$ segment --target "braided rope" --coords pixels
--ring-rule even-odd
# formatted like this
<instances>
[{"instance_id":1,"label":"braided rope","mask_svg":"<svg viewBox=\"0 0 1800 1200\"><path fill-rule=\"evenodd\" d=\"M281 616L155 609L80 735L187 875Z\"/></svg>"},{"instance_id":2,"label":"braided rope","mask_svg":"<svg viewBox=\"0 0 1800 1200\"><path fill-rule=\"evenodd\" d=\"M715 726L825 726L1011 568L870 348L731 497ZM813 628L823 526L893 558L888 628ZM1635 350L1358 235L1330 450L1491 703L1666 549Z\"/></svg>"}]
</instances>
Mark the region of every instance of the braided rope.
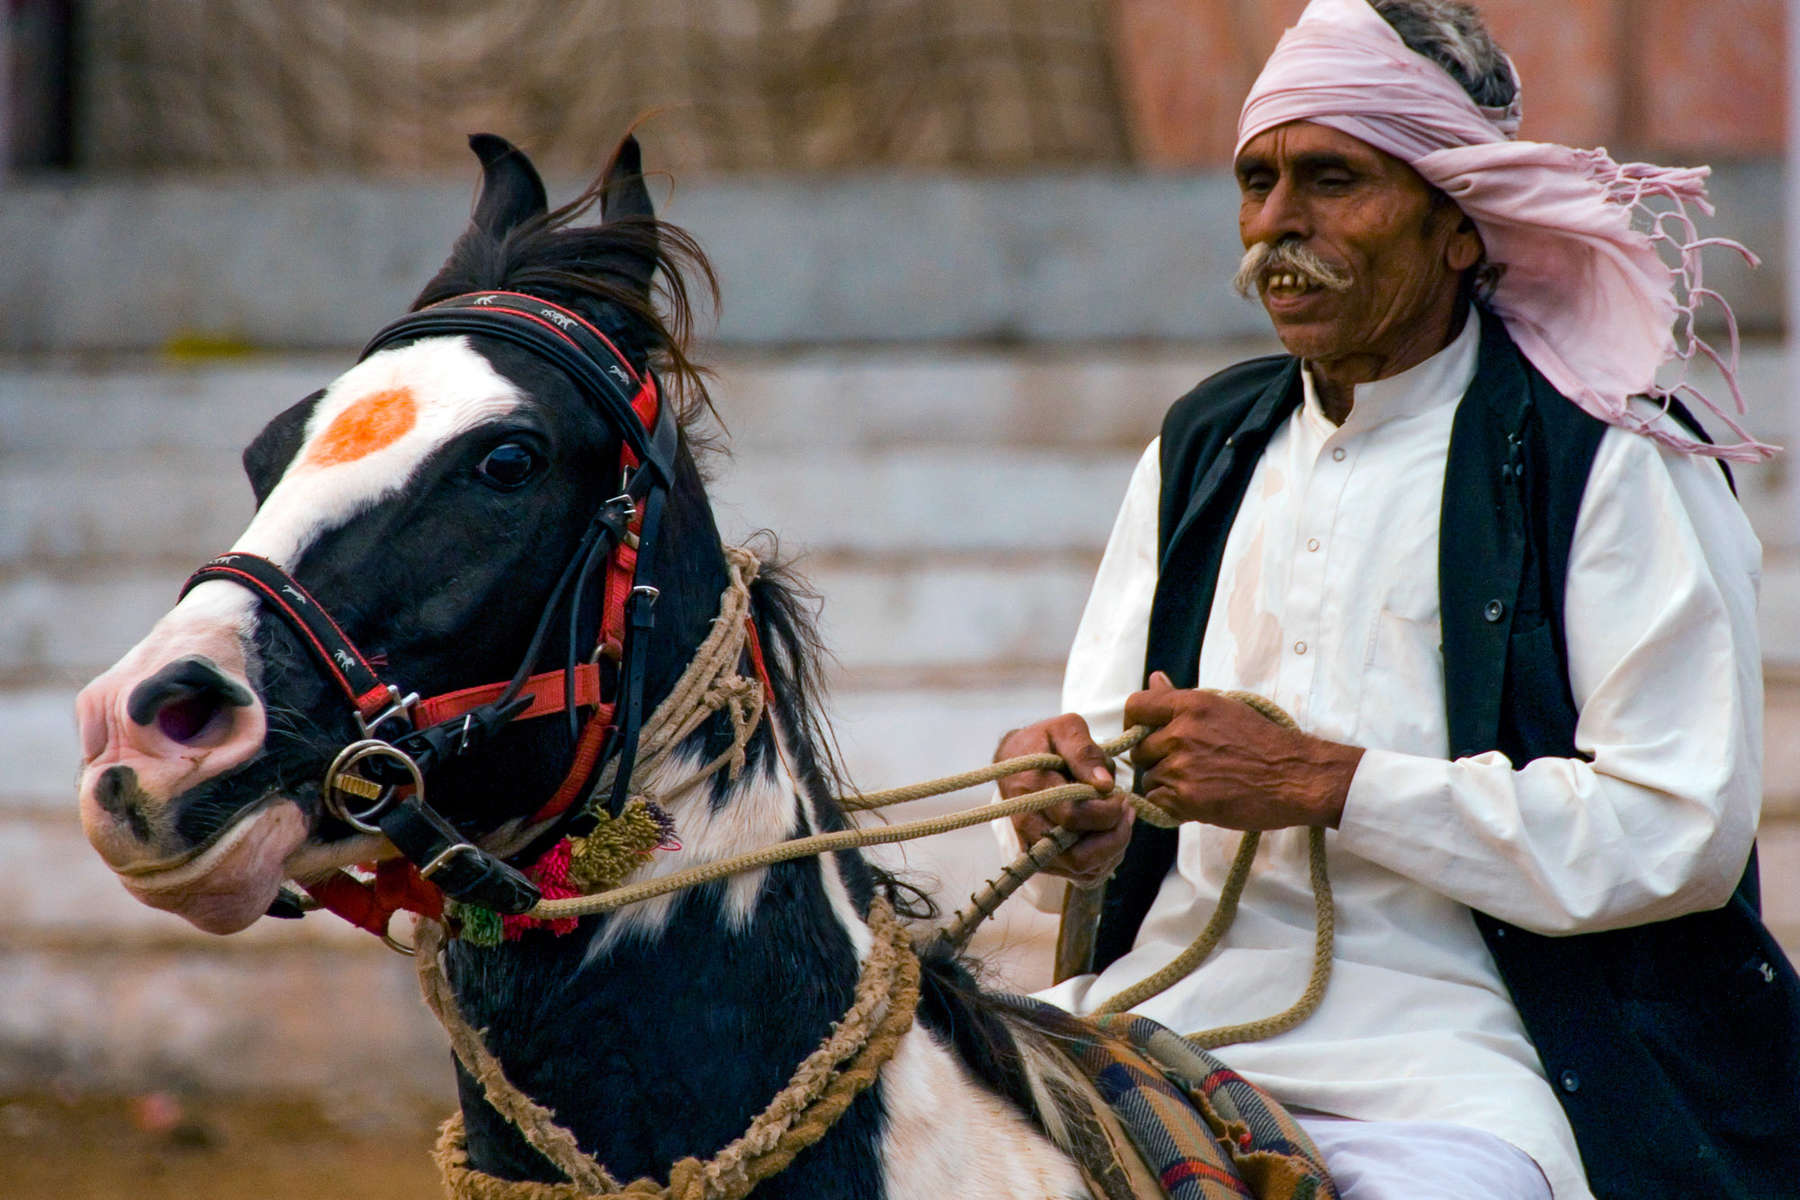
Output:
<instances>
[{"instance_id":1,"label":"braided rope","mask_svg":"<svg viewBox=\"0 0 1800 1200\"><path fill-rule=\"evenodd\" d=\"M1261 1040L1293 1028L1313 1013L1322 1001L1329 982L1335 931L1335 911L1328 875L1324 829L1317 827L1308 829L1309 869L1315 909L1314 953L1308 980L1299 999L1284 1011L1264 1019L1203 1030L1185 1035L1188 1040L1208 1050L1240 1042ZM1111 998L1095 1010L1100 1014L1124 1013L1186 978L1210 956L1232 924L1260 842L1257 830L1244 833L1222 889L1218 906L1194 942L1165 967ZM1229 691L1221 694L1251 707L1266 718L1289 730L1298 726L1286 712L1272 702L1251 692Z\"/></svg>"},{"instance_id":2,"label":"braided rope","mask_svg":"<svg viewBox=\"0 0 1800 1200\"><path fill-rule=\"evenodd\" d=\"M666 1186L645 1177L623 1187L543 1108L513 1086L476 1031L462 1019L438 961L446 934L440 924L421 920L418 935L419 975L425 1000L450 1036L454 1053L496 1109L568 1180L562 1183L502 1180L470 1168L461 1113L446 1120L435 1154L447 1191L458 1200L738 1200L824 1134L860 1092L869 1086L913 1023L919 992L919 961L889 905L877 900L867 919L876 939L863 968L852 1007L741 1137L705 1163L690 1157L674 1163ZM670 693L651 715L634 775L646 779L712 714L725 709L733 722L732 746L679 785L679 794L724 768L735 778L744 766L746 744L765 712L764 688L736 672L748 636L749 586L760 564L751 551L726 547L728 583L712 628ZM548 920L597 914L778 862L867 846L911 840L1102 794L1090 785L1072 783L938 817L876 829L848 829L785 841L760 850L587 896L541 901L528 915ZM1275 1017L1189 1035L1206 1049L1280 1033L1304 1020L1320 1004L1329 979L1334 920L1322 828L1308 830L1316 918L1315 955L1308 984L1299 1001ZM1231 925L1260 840L1253 830L1243 837L1215 912L1200 936L1175 962L1101 1006L1102 1013L1124 1011L1174 985L1209 957ZM1030 847L938 935L958 947L1015 890L1079 839L1059 825ZM952 792L1029 770L1066 768L1060 755L1040 753L1015 757L947 777L837 800L848 811L865 811ZM1296 725L1278 706L1252 693L1226 692L1287 729ZM1141 796L1125 793L1141 818L1168 829L1181 822ZM1132 749L1150 730L1139 725L1099 747L1108 759ZM595 790L608 788L617 769L608 765Z\"/></svg>"},{"instance_id":3,"label":"braided rope","mask_svg":"<svg viewBox=\"0 0 1800 1200\"><path fill-rule=\"evenodd\" d=\"M776 863L849 849L914 840L1102 794L1089 784L1071 783L937 817L876 828L842 830L783 841L761 849L587 896L541 901L530 915L546 919L595 915ZM1274 1016L1258 1021L1198 1031L1187 1036L1206 1049L1273 1036L1297 1025L1318 1008L1328 987L1335 934L1335 910L1328 877L1324 831L1309 829L1309 869L1315 909L1314 953L1307 983L1296 1003ZM1167 966L1112 998L1097 1010L1102 1013L1125 1012L1168 989L1200 966L1213 953L1232 924L1260 842L1259 832L1245 832L1220 894L1220 903L1195 941ZM1032 876L1075 843L1077 835L1056 826L985 885L938 935L957 948L963 947L979 925ZM839 800L852 810L870 810L961 790L1023 771L1066 768L1066 761L1054 753L1033 753L936 779ZM1286 729L1298 726L1281 707L1252 692L1222 692ZM1143 797L1125 793L1141 819L1163 828L1177 828L1179 819ZM1137 725L1099 747L1108 759L1130 751L1150 730ZM726 653L722 645L708 654L714 674ZM742 621L722 622L714 628L741 628Z\"/></svg>"},{"instance_id":4,"label":"braided rope","mask_svg":"<svg viewBox=\"0 0 1800 1200\"><path fill-rule=\"evenodd\" d=\"M721 708L729 712L733 727L732 745L682 783L682 792L697 785L726 767L734 779L744 766L747 742L763 715L765 697L760 681L737 673L748 635L750 588L761 566L754 553L742 547L726 546L724 550L728 580L710 629L670 691L646 719L633 773L633 785L652 776L682 741ZM609 794L618 766L616 759L609 761L594 784L592 795Z\"/></svg>"},{"instance_id":5,"label":"braided rope","mask_svg":"<svg viewBox=\"0 0 1800 1200\"><path fill-rule=\"evenodd\" d=\"M569 1178L563 1183L502 1180L469 1166L464 1122L459 1112L445 1122L434 1156L452 1200L740 1200L759 1183L787 1167L799 1152L818 1141L863 1090L870 1086L912 1026L919 996L920 965L903 927L886 901L876 900L867 917L875 941L862 966L852 1004L820 1046L799 1065L787 1086L753 1119L745 1133L709 1160L685 1158L672 1165L667 1185L646 1177L623 1186L575 1144L575 1138L506 1080L497 1063L488 1071L481 1057L492 1058L457 1011L436 961L442 942L441 929L421 944L420 975L428 1000L451 1036L459 1060L481 1083L489 1103L518 1126L528 1142ZM511 1116L514 1111L527 1113L529 1125Z\"/></svg>"}]
</instances>

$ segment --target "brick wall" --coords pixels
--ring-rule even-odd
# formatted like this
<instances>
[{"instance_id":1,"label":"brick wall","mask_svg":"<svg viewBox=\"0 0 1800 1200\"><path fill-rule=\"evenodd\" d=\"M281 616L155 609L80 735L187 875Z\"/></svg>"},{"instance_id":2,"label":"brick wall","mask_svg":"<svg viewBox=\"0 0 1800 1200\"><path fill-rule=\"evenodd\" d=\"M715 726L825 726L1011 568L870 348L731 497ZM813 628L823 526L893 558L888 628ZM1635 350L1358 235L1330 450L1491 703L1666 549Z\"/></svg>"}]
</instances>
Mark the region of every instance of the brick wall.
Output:
<instances>
[{"instance_id":1,"label":"brick wall","mask_svg":"<svg viewBox=\"0 0 1800 1200\"><path fill-rule=\"evenodd\" d=\"M1600 146L1635 157L1706 160L1773 155L1783 152L1784 7L1780 0L1566 0L1551 7L1540 0L1477 0L1497 38L1514 59L1524 84L1525 138ZM1229 160L1240 102L1281 32L1305 6L1305 0L1240 0L1202 4L1189 0L1114 0L1112 8L1121 93L1139 162L1167 168L1221 165Z\"/></svg>"}]
</instances>

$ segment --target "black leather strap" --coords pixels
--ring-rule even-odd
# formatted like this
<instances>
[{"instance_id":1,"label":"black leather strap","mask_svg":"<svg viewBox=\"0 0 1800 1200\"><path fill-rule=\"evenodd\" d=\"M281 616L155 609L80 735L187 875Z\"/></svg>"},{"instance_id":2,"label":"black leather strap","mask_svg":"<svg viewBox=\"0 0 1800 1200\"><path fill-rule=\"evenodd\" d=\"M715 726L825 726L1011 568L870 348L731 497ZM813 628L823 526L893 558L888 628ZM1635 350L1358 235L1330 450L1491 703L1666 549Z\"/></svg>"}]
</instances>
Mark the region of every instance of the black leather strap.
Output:
<instances>
[{"instance_id":1,"label":"black leather strap","mask_svg":"<svg viewBox=\"0 0 1800 1200\"><path fill-rule=\"evenodd\" d=\"M528 912L541 898L541 893L523 874L468 842L452 825L411 795L398 799L377 818L376 824L400 852L420 869L420 874L455 900L507 914Z\"/></svg>"},{"instance_id":2,"label":"black leather strap","mask_svg":"<svg viewBox=\"0 0 1800 1200\"><path fill-rule=\"evenodd\" d=\"M255 593L280 617L301 636L326 671L365 720L373 718L390 705L391 692L378 673L309 592L283 569L261 556L234 551L215 558L190 575L179 593L182 598L201 582L218 579L237 583Z\"/></svg>"},{"instance_id":3,"label":"black leather strap","mask_svg":"<svg viewBox=\"0 0 1800 1200\"><path fill-rule=\"evenodd\" d=\"M456 297L397 320L376 334L362 351L363 359L398 339L451 334L496 337L532 351L564 371L601 410L639 460L652 469L665 485L673 479L673 447L648 431L631 401L642 384L629 364L610 343L577 314L540 299L507 292L485 292Z\"/></svg>"}]
</instances>

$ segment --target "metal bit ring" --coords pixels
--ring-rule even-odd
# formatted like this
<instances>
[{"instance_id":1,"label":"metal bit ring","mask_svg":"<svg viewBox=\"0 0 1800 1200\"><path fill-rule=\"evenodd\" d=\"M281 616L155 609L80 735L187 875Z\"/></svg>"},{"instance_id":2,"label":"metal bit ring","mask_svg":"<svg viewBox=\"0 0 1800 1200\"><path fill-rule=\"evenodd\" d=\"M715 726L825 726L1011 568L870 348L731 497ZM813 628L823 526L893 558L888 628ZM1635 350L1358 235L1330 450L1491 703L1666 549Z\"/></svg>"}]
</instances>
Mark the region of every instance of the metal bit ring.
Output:
<instances>
[{"instance_id":1,"label":"metal bit ring","mask_svg":"<svg viewBox=\"0 0 1800 1200\"><path fill-rule=\"evenodd\" d=\"M350 771L356 764L367 759L384 756L399 761L408 772L416 795L423 796L424 784L422 773L414 760L390 743L376 739L367 739L350 743L340 751L325 773L322 785L322 802L327 812L362 832L373 834L383 833L375 821L395 803L397 787L379 785ZM362 808L351 808L351 802L359 799L367 802Z\"/></svg>"}]
</instances>

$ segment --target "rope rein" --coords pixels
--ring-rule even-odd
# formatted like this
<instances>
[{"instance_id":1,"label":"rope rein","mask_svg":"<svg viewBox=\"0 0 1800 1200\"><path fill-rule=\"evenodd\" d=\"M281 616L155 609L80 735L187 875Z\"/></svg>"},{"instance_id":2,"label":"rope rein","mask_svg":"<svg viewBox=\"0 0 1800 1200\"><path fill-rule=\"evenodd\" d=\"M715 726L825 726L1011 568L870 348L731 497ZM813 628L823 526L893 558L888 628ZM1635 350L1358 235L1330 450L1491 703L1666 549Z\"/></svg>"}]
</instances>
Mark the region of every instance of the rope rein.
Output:
<instances>
[{"instance_id":1,"label":"rope rein","mask_svg":"<svg viewBox=\"0 0 1800 1200\"><path fill-rule=\"evenodd\" d=\"M887 901L877 898L867 915L874 945L862 965L851 1007L743 1134L708 1161L687 1157L673 1164L666 1185L647 1177L623 1185L580 1147L572 1133L507 1079L503 1067L461 1015L440 961L448 933L442 924L422 917L417 924L418 971L424 1000L448 1033L457 1059L495 1109L567 1180L561 1183L501 1180L470 1167L461 1112L446 1121L435 1154L446 1188L454 1200L739 1200L826 1132L858 1094L871 1085L914 1022L921 966L911 940ZM748 549L725 547L728 582L712 627L674 687L647 720L627 794L650 804L683 794L723 769L734 780L746 765L747 744L769 707L764 682L738 673L750 634L750 587L760 564ZM585 895L540 901L527 915L545 922L594 915L785 861L930 836L1102 794L1089 784L1070 783L928 819L807 835L670 874ZM1310 872L1315 902L1315 950L1308 983L1297 1003L1273 1017L1187 1035L1205 1049L1273 1036L1300 1023L1319 1006L1329 980L1334 924L1323 829L1309 829ZM1253 830L1242 837L1214 913L1196 940L1169 965L1100 1006L1100 1013L1124 1012L1166 990L1207 960L1232 923L1261 839ZM1058 825L1011 863L935 936L957 949L1021 885L1079 840L1079 835ZM845 812L869 811L962 790L1024 771L1067 767L1059 755L1036 752L926 782L836 798ZM645 795L649 782L684 740L720 710L730 714L731 746L660 796ZM1140 818L1167 829L1181 821L1139 795L1124 793ZM1277 705L1251 693L1225 692L1290 730L1296 724ZM1139 725L1098 747L1109 760L1134 748L1150 731ZM610 763L592 787L595 797L609 794L617 770Z\"/></svg>"},{"instance_id":2,"label":"rope rein","mask_svg":"<svg viewBox=\"0 0 1800 1200\"><path fill-rule=\"evenodd\" d=\"M727 768L734 779L745 763L745 747L767 705L761 683L737 673L748 635L749 589L760 564L751 551L727 546L728 583L710 632L669 694L647 721L630 795L647 800L640 790L686 737L721 708L730 711L733 728L732 746L678 785L676 796ZM845 829L796 838L659 877L579 896L541 901L528 915L546 920L591 916L797 858L923 838L1102 794L1089 784L1071 783L939 816L878 827ZM1309 829L1309 870L1315 905L1314 953L1307 985L1294 1005L1265 1020L1198 1031L1188 1037L1207 1049L1273 1036L1297 1025L1319 1007L1329 981L1335 924L1323 829ZM1170 964L1099 1006L1100 1013L1124 1012L1165 991L1201 965L1218 946L1233 921L1260 842L1259 832L1245 832L1222 889L1219 905L1195 941ZM1079 835L1058 826L1002 869L938 935L958 950L1018 887L1074 844ZM853 793L836 799L847 812L870 811L962 790L1027 770L1057 770L1068 766L1058 754L1043 752L1015 757L940 778L873 792ZM1251 692L1224 692L1285 729L1298 726L1278 705ZM1141 796L1125 793L1140 818L1162 828L1176 828L1181 821ZM1150 732L1138 725L1099 747L1108 760L1128 752ZM612 788L612 764L596 783L596 796Z\"/></svg>"},{"instance_id":3,"label":"rope rein","mask_svg":"<svg viewBox=\"0 0 1800 1200\"><path fill-rule=\"evenodd\" d=\"M840 830L787 840L754 851L584 896L542 901L528 915L549 920L596 915L782 862L840 851L915 840L1102 794L1089 784L1071 783L939 816L886 826ZM709 715L742 697L745 679L735 673L746 638L749 582L755 577L756 559L747 550L728 548L731 578L715 625L673 690L648 721L639 771L646 777ZM1278 1014L1258 1021L1197 1031L1186 1036L1206 1049L1270 1037L1296 1026L1318 1008L1328 987L1335 927L1323 829L1309 829L1309 870L1315 905L1314 953L1308 980L1299 1000ZM1243 836L1221 892L1219 905L1195 941L1171 963L1097 1008L1102 1014L1128 1011L1184 979L1212 954L1232 924L1260 842L1260 833L1249 830ZM958 950L1016 889L1075 843L1080 835L1056 826L986 884L938 935ZM1058 754L1043 752L1015 757L937 779L837 798L848 811L869 811L962 790L1027 770L1057 770L1068 765ZM728 765L734 777L744 762L744 746L764 708L761 688L755 688L754 715L744 719L733 708L734 745L679 786L683 793ZM1283 728L1297 728L1291 717L1276 704L1250 692L1226 692ZM1142 796L1125 793L1140 818L1162 828L1175 828L1182 822ZM1147 726L1136 726L1099 747L1108 760L1127 752L1150 732ZM610 773L597 786L610 788Z\"/></svg>"}]
</instances>

